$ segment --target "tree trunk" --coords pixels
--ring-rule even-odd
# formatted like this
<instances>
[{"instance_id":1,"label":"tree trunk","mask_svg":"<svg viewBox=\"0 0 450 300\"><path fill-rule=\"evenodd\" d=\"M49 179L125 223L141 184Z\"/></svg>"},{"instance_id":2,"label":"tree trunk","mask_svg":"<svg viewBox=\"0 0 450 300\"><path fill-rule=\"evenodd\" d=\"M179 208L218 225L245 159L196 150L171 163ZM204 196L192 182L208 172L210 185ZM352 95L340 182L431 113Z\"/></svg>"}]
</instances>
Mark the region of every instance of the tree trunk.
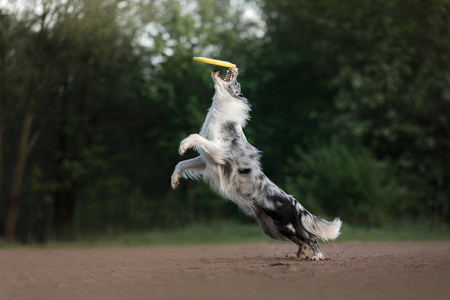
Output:
<instances>
[{"instance_id":1,"label":"tree trunk","mask_svg":"<svg viewBox=\"0 0 450 300\"><path fill-rule=\"evenodd\" d=\"M9 200L9 205L4 236L6 241L10 242L14 242L16 235L16 226L18 217L20 197L21 187L25 166L31 149L37 137L36 135L30 142L29 139L34 117L35 109L35 91L33 91L28 101L26 109L25 116L23 123L21 137L18 150L18 154L13 178L11 194Z\"/></svg>"},{"instance_id":2,"label":"tree trunk","mask_svg":"<svg viewBox=\"0 0 450 300\"><path fill-rule=\"evenodd\" d=\"M76 184L72 182L71 186L64 190L55 192L54 197L54 206L55 210L54 223L56 238L59 240L64 239L69 237L74 233L67 230L69 230L68 226L73 217L75 211L77 194L76 196Z\"/></svg>"},{"instance_id":3,"label":"tree trunk","mask_svg":"<svg viewBox=\"0 0 450 300\"><path fill-rule=\"evenodd\" d=\"M4 201L3 200L2 195L3 197L3 122L4 124L3 115L3 108L5 100L5 94L4 90L5 84L5 77L6 79L5 72L6 74L5 67L5 55L4 48L0 48L1 52L0 53L0 202ZM2 39L3 44L5 40Z\"/></svg>"},{"instance_id":4,"label":"tree trunk","mask_svg":"<svg viewBox=\"0 0 450 300\"><path fill-rule=\"evenodd\" d=\"M3 108L2 89L2 85L0 82L0 202L2 201L3 189Z\"/></svg>"},{"instance_id":5,"label":"tree trunk","mask_svg":"<svg viewBox=\"0 0 450 300\"><path fill-rule=\"evenodd\" d=\"M73 232L70 232L69 227L70 223L73 218L75 211L77 196L77 183L76 181L67 170L62 170L61 168L56 174L56 180L62 187L54 192L54 228L56 237L58 240L65 239L70 236ZM69 122L71 110L67 96L67 90L69 85L68 80L69 76L65 75L66 80L64 84L64 94L60 97L61 109L59 113L61 117L58 125L59 131L58 137L59 147L58 152L62 154L57 158L56 162L58 166L63 166L64 160L68 157L72 157L74 160L79 158L75 155L71 154L70 137L68 134ZM84 100L84 96L80 98Z\"/></svg>"}]
</instances>

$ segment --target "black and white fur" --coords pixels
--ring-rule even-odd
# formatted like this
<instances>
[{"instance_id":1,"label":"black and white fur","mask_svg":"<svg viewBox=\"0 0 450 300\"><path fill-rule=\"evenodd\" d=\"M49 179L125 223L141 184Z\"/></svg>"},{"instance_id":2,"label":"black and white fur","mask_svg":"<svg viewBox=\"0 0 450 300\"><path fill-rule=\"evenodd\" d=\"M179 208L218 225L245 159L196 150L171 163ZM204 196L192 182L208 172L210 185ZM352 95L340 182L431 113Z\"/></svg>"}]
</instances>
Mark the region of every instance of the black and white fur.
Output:
<instances>
[{"instance_id":1,"label":"black and white fur","mask_svg":"<svg viewBox=\"0 0 450 300\"><path fill-rule=\"evenodd\" d=\"M181 156L192 146L200 155L195 158L182 161L177 164L171 178L171 185L174 190L178 186L180 177L198 178L202 177L217 192L222 196L234 202L244 211L258 221L265 233L270 237L278 240L291 241L300 246L296 257L300 259L304 257L306 245L310 246L313 251L312 260L320 260L324 259L317 242L317 238L325 241L337 238L340 233L341 222L338 218L331 222L326 221L309 213L296 199L289 195L268 179L261 169L259 160L261 153L247 141L243 131L249 117L250 108L247 99L242 95L239 84L236 79L238 74L238 68L230 68L225 79L221 78L218 71L211 72L215 90L212 105L208 112L204 123L199 134L191 134L180 143L179 150Z\"/></svg>"}]
</instances>

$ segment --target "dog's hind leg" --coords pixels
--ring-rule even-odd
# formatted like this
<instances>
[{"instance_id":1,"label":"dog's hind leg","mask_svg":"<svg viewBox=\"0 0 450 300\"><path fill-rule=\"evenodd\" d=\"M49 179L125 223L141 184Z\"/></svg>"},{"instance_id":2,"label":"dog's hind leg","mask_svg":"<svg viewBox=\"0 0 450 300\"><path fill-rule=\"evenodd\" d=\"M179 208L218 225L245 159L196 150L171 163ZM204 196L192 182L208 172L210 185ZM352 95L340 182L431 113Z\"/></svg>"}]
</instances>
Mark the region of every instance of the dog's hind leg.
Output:
<instances>
[{"instance_id":1,"label":"dog's hind leg","mask_svg":"<svg viewBox=\"0 0 450 300\"><path fill-rule=\"evenodd\" d=\"M312 248L313 252L313 257L310 259L313 260L324 260L324 257L319 247L318 243L316 239L311 237L308 242L309 246Z\"/></svg>"},{"instance_id":2,"label":"dog's hind leg","mask_svg":"<svg viewBox=\"0 0 450 300\"><path fill-rule=\"evenodd\" d=\"M299 246L299 248L296 254L292 254L285 256L289 259L300 260L308 260L309 258L306 254L305 249L306 251L306 244L296 239L294 242Z\"/></svg>"},{"instance_id":3,"label":"dog's hind leg","mask_svg":"<svg viewBox=\"0 0 450 300\"><path fill-rule=\"evenodd\" d=\"M218 164L225 164L225 158L218 146L211 141L206 139L198 134L192 134L186 138L180 143L179 150L179 154L182 155L191 147L198 147L202 148L205 152L209 154L212 159Z\"/></svg>"},{"instance_id":4,"label":"dog's hind leg","mask_svg":"<svg viewBox=\"0 0 450 300\"><path fill-rule=\"evenodd\" d=\"M302 259L308 260L309 258L306 254L305 252L306 248L306 243L299 243L296 239L294 242L300 246L296 255L294 254L288 255L287 258L295 259L296 260L304 260ZM311 239L308 243L308 245L312 248L313 252L313 256L312 256L311 260L323 260L324 258L322 252L321 252L317 242L315 239L311 238Z\"/></svg>"},{"instance_id":5,"label":"dog's hind leg","mask_svg":"<svg viewBox=\"0 0 450 300\"><path fill-rule=\"evenodd\" d=\"M305 252L306 248L306 247L305 243L301 243L299 246L299 248L296 256L298 260L307 259L309 258L307 257Z\"/></svg>"},{"instance_id":6,"label":"dog's hind leg","mask_svg":"<svg viewBox=\"0 0 450 300\"><path fill-rule=\"evenodd\" d=\"M171 177L171 185L172 189L174 189L178 186L180 177L183 173L186 176L194 178L201 175L206 166L205 162L202 160L201 156L199 156L195 158L182 161L177 164Z\"/></svg>"}]
</instances>

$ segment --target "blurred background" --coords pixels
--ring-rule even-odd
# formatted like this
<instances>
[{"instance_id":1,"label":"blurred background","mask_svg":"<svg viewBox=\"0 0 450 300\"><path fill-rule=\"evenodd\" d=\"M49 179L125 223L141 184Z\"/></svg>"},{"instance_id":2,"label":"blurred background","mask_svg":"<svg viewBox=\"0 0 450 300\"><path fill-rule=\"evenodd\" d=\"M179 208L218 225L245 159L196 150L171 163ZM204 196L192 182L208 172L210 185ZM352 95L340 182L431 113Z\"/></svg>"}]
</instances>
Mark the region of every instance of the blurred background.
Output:
<instances>
[{"instance_id":1,"label":"blurred background","mask_svg":"<svg viewBox=\"0 0 450 300\"><path fill-rule=\"evenodd\" d=\"M398 220L425 221L435 224L450 224L450 1L446 0L179 0L0 0L0 234L6 242L37 243L83 239L87 237L179 228L192 224L222 221L237 224L255 223L231 203L219 198L202 182L182 181L176 191L170 190L170 176L177 162L182 159L177 153L179 142L189 134L199 131L214 92L210 74L214 67L191 61L194 55L231 61L239 66L241 89L252 105L252 118L245 131L250 142L264 153L262 163L265 173L313 213L325 217L341 216L346 224L371 227Z\"/></svg>"}]
</instances>

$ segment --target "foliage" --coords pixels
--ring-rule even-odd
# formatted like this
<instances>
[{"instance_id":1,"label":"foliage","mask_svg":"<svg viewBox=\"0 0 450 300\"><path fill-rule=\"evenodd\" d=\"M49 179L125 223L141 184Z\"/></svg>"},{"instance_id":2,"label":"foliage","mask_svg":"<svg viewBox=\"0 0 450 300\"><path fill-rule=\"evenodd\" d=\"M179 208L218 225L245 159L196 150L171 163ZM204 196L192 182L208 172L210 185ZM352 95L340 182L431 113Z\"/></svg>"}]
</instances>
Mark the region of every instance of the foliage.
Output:
<instances>
[{"instance_id":1,"label":"foliage","mask_svg":"<svg viewBox=\"0 0 450 300\"><path fill-rule=\"evenodd\" d=\"M450 164L450 145L447 138L450 133L450 124L447 119L450 114L450 56L450 26L449 22L450 6L449 1L383 1L382 3L368 2L358 8L354 18L346 20L346 26L339 30L337 38L345 36L354 43L338 56L341 67L333 82L338 89L336 105L341 113L336 119L337 126L348 133L359 138L376 153L379 158L394 161L399 180L408 186L416 197L412 207L416 214L427 214L437 219L450 221L450 198L449 179L447 169ZM335 16L329 19L329 23L339 21Z\"/></svg>"},{"instance_id":2,"label":"foliage","mask_svg":"<svg viewBox=\"0 0 450 300\"><path fill-rule=\"evenodd\" d=\"M297 155L289 161L288 174L292 174L287 180L288 191L294 194L301 203L308 209L318 214L321 213L327 216L341 216L346 222L360 224L379 224L387 217L393 217L401 213L409 196L406 190L397 183L394 175L388 164L378 161L366 149L358 147L349 148L341 143L334 141L329 145L323 146L308 153L297 148Z\"/></svg>"}]
</instances>

